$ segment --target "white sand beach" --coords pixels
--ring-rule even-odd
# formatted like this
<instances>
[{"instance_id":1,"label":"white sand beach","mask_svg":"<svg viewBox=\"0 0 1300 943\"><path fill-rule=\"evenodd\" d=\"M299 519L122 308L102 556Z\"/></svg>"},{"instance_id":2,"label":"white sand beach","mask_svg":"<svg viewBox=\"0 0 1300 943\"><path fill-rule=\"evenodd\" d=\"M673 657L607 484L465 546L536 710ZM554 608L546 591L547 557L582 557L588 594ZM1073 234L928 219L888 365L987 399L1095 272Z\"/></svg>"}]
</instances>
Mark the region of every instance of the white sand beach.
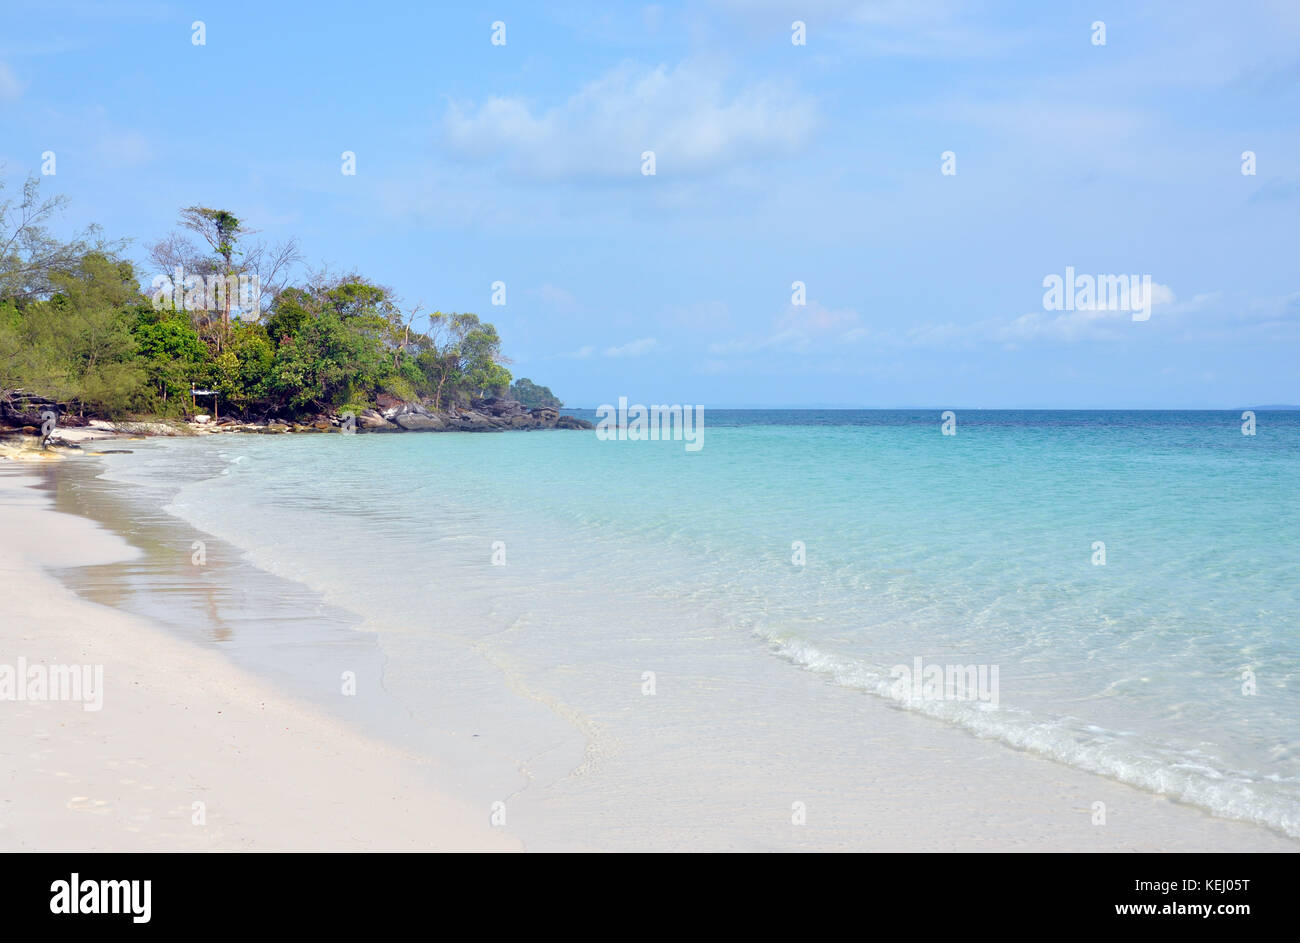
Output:
<instances>
[{"instance_id":1,"label":"white sand beach","mask_svg":"<svg viewBox=\"0 0 1300 943\"><path fill-rule=\"evenodd\" d=\"M5 850L973 850L1294 851L1296 842L1264 828L1225 819L890 707L776 659L763 658L760 676L724 663L749 654L692 643L677 647L684 680L652 738L612 717L593 719L545 694L496 657L479 667L500 679L495 692L478 686L447 690L447 716L482 709L485 742L534 735L534 742L512 749L539 757L513 802L510 828L490 826L491 795L451 795L428 784L473 779L365 736L309 704L295 701L212 650L182 641L137 617L81 599L55 577L59 569L110 562L136 552L123 539L84 519L54 511L22 461L0 462L0 663L103 665L103 708L58 701L0 701L1 848ZM568 732L540 742L539 710ZM1106 825L1092 824L1097 802L1106 804ZM194 824L196 803L204 803L204 824Z\"/></svg>"},{"instance_id":2,"label":"white sand beach","mask_svg":"<svg viewBox=\"0 0 1300 943\"><path fill-rule=\"evenodd\" d=\"M48 509L49 499L33 489L19 462L0 463L0 663L103 665L103 708L88 712L81 703L30 700L0 702L0 849L34 851L519 850L520 842L490 827L487 813L433 791L423 780L420 760L358 735L231 666L220 654L175 640L141 620L76 598L47 569L101 563L133 553L125 542L88 521ZM203 803L203 824L196 824L196 803Z\"/></svg>"}]
</instances>

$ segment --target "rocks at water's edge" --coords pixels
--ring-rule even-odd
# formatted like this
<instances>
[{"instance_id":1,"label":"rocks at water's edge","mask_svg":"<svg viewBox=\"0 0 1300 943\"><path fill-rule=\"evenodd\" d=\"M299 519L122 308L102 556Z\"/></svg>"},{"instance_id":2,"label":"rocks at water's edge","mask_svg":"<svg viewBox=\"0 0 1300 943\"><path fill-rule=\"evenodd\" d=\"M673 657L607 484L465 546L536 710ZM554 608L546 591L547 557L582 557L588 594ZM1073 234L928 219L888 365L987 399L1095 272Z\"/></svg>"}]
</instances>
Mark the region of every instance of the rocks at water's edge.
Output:
<instances>
[{"instance_id":1,"label":"rocks at water's edge","mask_svg":"<svg viewBox=\"0 0 1300 943\"><path fill-rule=\"evenodd\" d=\"M529 409L517 401L495 397L476 399L467 408L453 407L436 412L419 403L402 401L382 393L377 399L378 409L366 410L356 418L357 431L491 431L505 429L593 429L592 423L570 416L560 417L558 410L548 407Z\"/></svg>"},{"instance_id":2,"label":"rocks at water's edge","mask_svg":"<svg viewBox=\"0 0 1300 943\"><path fill-rule=\"evenodd\" d=\"M552 407L527 408L515 400L493 397L472 400L468 408L453 407L435 412L419 402L407 402L385 393L376 397L376 407L349 418L343 415L321 415L305 423L281 419L243 420L226 416L214 421L207 415L192 421L111 422L95 419L82 419L68 414L65 405L29 395L17 400L12 394L7 407L0 407L0 434L39 435L42 410L58 413L57 425L49 440L54 444L74 444L81 441L120 436L179 436L243 432L272 434L345 431L350 422L355 432L454 431L478 432L539 429L589 430L594 428L590 422L570 416L562 416Z\"/></svg>"}]
</instances>

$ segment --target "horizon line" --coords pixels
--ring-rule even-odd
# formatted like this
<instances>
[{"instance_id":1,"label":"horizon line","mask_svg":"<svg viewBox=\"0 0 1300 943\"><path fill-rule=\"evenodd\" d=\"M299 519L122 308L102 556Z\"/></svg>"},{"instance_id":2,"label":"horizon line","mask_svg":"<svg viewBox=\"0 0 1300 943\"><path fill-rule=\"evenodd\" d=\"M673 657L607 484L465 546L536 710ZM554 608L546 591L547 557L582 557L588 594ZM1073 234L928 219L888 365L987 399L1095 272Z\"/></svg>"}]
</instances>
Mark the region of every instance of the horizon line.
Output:
<instances>
[{"instance_id":1,"label":"horizon line","mask_svg":"<svg viewBox=\"0 0 1300 943\"><path fill-rule=\"evenodd\" d=\"M709 406L699 405L706 409L744 411L776 410L799 411L931 411L956 410L975 411L1110 412L1233 412L1244 410L1300 411L1300 404L1270 404L1227 407L1175 407L1119 406L1097 407L1056 406L1052 407L1030 406L975 407L969 406L821 406L817 405ZM567 404L558 408L595 411L601 407L572 405Z\"/></svg>"}]
</instances>

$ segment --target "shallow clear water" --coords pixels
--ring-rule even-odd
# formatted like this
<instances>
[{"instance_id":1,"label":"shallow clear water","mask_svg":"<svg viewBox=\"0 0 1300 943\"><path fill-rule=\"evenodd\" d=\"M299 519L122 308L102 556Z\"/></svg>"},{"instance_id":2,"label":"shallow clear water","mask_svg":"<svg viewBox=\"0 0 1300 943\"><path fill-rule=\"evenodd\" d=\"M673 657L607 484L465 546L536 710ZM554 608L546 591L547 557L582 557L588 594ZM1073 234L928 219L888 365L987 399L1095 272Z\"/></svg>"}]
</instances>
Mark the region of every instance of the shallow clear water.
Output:
<instances>
[{"instance_id":1,"label":"shallow clear water","mask_svg":"<svg viewBox=\"0 0 1300 943\"><path fill-rule=\"evenodd\" d=\"M416 715L438 702L424 639L468 641L544 693L589 710L618 696L601 681L562 670L575 656L619 662L629 641L687 631L748 638L777 657L987 736L1233 816L1300 835L1300 652L1296 582L1300 553L1300 413L1260 412L1256 436L1242 436L1239 412L960 412L956 436L942 436L938 411L707 412L703 450L688 453L682 442L600 442L592 432L341 436L252 436L152 441L110 465L108 476L168 488L172 514L243 549L255 564L318 589L330 602L358 614L387 652L386 685ZM917 698L892 688L891 668L925 664L997 667L998 701ZM805 565L792 563L796 540L805 546ZM1095 565L1097 541L1105 543L1105 565ZM610 676L638 669L618 662Z\"/></svg>"}]
</instances>

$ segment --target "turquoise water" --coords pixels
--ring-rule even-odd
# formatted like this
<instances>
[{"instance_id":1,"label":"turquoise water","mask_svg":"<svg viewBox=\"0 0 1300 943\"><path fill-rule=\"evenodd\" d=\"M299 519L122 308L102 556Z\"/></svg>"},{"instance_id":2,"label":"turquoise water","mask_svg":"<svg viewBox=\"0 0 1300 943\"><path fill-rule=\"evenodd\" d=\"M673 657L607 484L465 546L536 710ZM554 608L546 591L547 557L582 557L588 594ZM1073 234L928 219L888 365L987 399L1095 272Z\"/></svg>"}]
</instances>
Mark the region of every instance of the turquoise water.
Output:
<instances>
[{"instance_id":1,"label":"turquoise water","mask_svg":"<svg viewBox=\"0 0 1300 943\"><path fill-rule=\"evenodd\" d=\"M150 442L108 476L172 486L171 513L240 547L258 565L313 586L386 641L392 690L417 714L436 699L419 667L422 637L504 645L512 662L541 669L583 654L620 665L613 638L666 637L684 626L751 639L758 657L782 659L873 696L897 698L890 670L915 663L997 667L998 701L904 698L903 706L1050 758L1300 836L1300 651L1296 584L1300 550L1300 413L1259 412L1257 435L1242 436L1240 412L958 412L957 435L941 435L939 411L707 411L703 449L689 453L680 442L599 441L592 432L341 436L243 436ZM607 695L599 681L550 675L564 702L590 708ZM792 563L795 541L805 547L806 563ZM1097 541L1105 543L1105 565L1095 565Z\"/></svg>"}]
</instances>

